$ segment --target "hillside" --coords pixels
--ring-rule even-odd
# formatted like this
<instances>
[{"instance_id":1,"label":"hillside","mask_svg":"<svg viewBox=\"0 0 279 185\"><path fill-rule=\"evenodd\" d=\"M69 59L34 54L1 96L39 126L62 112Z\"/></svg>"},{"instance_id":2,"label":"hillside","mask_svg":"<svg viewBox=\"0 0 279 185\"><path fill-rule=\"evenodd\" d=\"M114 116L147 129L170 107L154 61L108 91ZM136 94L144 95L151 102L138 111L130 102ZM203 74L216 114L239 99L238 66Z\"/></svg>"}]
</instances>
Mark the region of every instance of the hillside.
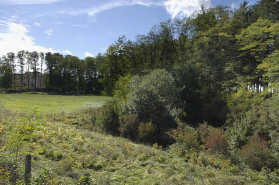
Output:
<instances>
[{"instance_id":1,"label":"hillside","mask_svg":"<svg viewBox=\"0 0 279 185\"><path fill-rule=\"evenodd\" d=\"M0 175L2 181L7 182L9 178L3 173L11 167L15 160L19 161L18 170L18 182L23 184L23 158L26 153L32 154L33 158L33 162L32 174L33 180L32 184L77 184L82 175L90 173L97 184L262 184L265 182L271 182L276 174L267 171L255 172L244 166L240 167L231 164L231 160L221 155L213 155L203 152L190 152L186 153L182 156L174 149L169 148L161 149L158 145L148 146L134 143L126 139L98 133L91 131L93 127L90 124L91 116L95 110L91 109L69 114L63 113L51 114L44 117L32 116L26 116L19 119L19 115L1 107L1 134ZM26 131L26 135L30 135L23 140L18 151L15 149L18 145L13 142L19 141L18 130ZM26 130L28 126L33 129ZM16 160L16 153L19 155ZM18 136L18 140L13 137Z\"/></svg>"}]
</instances>

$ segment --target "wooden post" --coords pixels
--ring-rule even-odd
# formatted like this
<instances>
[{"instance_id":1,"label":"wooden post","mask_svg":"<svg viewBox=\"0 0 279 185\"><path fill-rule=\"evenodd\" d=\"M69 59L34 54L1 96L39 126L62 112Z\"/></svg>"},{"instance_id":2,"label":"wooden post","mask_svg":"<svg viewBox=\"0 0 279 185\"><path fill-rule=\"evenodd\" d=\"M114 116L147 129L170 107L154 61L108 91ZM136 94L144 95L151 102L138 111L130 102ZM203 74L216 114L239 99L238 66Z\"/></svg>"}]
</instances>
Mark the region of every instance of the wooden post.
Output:
<instances>
[{"instance_id":1,"label":"wooden post","mask_svg":"<svg viewBox=\"0 0 279 185\"><path fill-rule=\"evenodd\" d=\"M27 185L31 184L31 155L26 155L25 164L25 185Z\"/></svg>"}]
</instances>

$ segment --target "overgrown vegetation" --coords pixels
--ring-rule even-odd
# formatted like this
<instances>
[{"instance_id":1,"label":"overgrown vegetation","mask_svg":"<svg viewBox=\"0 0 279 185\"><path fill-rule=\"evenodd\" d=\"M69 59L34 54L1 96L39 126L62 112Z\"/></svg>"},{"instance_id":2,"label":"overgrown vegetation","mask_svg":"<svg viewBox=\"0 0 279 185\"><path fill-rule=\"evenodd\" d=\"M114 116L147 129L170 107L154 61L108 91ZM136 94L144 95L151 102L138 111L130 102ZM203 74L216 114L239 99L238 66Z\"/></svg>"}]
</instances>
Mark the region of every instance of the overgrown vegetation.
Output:
<instances>
[{"instance_id":1,"label":"overgrown vegetation","mask_svg":"<svg viewBox=\"0 0 279 185\"><path fill-rule=\"evenodd\" d=\"M201 129L198 131L179 122L178 127L169 133L177 142L177 143L163 150L158 144L154 144L153 147L140 144L135 144L126 139L109 135L105 135L90 131L96 129L91 116L100 110L94 109L86 111L68 114L57 113L54 117L48 116L43 118L32 112L23 117L17 117L13 114L7 111L5 119L1 118L1 124L4 132L1 132L1 159L0 164L1 174L1 181L8 184L12 182L12 178L15 174L12 167L17 161L17 183L23 183L24 164L24 155L28 153L33 155L32 166L32 184L85 184L90 181L93 184L190 184L262 184L262 182L278 183L278 176L277 171L264 170L260 172L253 171L243 163L237 164L232 161L229 157L221 153L216 154L205 150L202 133L206 132ZM18 153L13 149L17 149L10 143L17 138L23 142ZM19 137L11 137L13 134L22 133ZM200 128L213 129L203 124ZM142 142L148 142L148 140L139 140ZM31 125L32 129L25 125Z\"/></svg>"},{"instance_id":2,"label":"overgrown vegetation","mask_svg":"<svg viewBox=\"0 0 279 185\"><path fill-rule=\"evenodd\" d=\"M9 111L9 101L3 99L0 130L1 142L1 153L0 174L6 183L15 179L20 183L22 166L18 154L30 151L34 155L35 170L33 182L83 184L88 182L100 184L279 184L279 127L278 62L279 2L275 0L262 0L251 6L246 0L235 10L221 6L205 10L203 6L199 12L187 18L170 20L153 27L147 35L141 35L133 42L122 37L109 47L104 55L100 54L95 58L88 58L84 61L72 56L48 53L45 58L47 66L45 82L47 90L65 93L97 93L101 91L104 95L112 95L113 98L100 108L91 108L77 112L45 114L43 118L39 116L23 115ZM2 89L8 89L12 87L11 79L14 73L14 58L11 53L1 61L0 76ZM81 97L74 106L82 107L82 102L88 102L86 95ZM38 58L31 58L27 60L36 62ZM33 127L37 121L44 123ZM16 104L14 108L21 111ZM16 138L20 138L17 142L13 142Z\"/></svg>"}]
</instances>

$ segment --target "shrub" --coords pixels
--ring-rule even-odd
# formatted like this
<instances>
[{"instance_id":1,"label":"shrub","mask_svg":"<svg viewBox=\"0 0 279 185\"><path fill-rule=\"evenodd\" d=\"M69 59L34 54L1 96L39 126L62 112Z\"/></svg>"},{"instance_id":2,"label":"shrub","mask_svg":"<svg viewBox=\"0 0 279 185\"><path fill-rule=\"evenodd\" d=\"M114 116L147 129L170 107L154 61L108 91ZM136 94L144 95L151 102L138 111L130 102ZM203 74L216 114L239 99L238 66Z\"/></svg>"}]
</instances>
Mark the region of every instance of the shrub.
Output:
<instances>
[{"instance_id":1,"label":"shrub","mask_svg":"<svg viewBox=\"0 0 279 185\"><path fill-rule=\"evenodd\" d=\"M221 128L215 128L210 131L206 139L206 141L205 145L208 150L209 148L209 151L215 153L219 153L224 154L228 152L228 140L226 136L221 132L223 132Z\"/></svg>"},{"instance_id":2,"label":"shrub","mask_svg":"<svg viewBox=\"0 0 279 185\"><path fill-rule=\"evenodd\" d=\"M207 123L208 122L204 122L202 125L201 123L197 129L199 138L198 136L198 138L200 142L204 144L206 141L206 139L209 133L209 127Z\"/></svg>"},{"instance_id":3,"label":"shrub","mask_svg":"<svg viewBox=\"0 0 279 185\"><path fill-rule=\"evenodd\" d=\"M98 184L97 180L93 178L90 174L84 174L86 175L82 176L81 177L79 180L79 181L78 185L93 185Z\"/></svg>"},{"instance_id":4,"label":"shrub","mask_svg":"<svg viewBox=\"0 0 279 185\"><path fill-rule=\"evenodd\" d=\"M124 115L122 121L120 128L120 134L124 137L126 137L132 140L135 140L137 138L138 134L138 129L139 125L137 121L137 115L135 114L126 114L128 115Z\"/></svg>"},{"instance_id":5,"label":"shrub","mask_svg":"<svg viewBox=\"0 0 279 185\"><path fill-rule=\"evenodd\" d=\"M117 135L119 135L119 116L117 108L117 104L115 100L112 100L103 106L100 110L99 114L97 115L97 119L96 121L98 125L101 129L104 132L108 134Z\"/></svg>"},{"instance_id":6,"label":"shrub","mask_svg":"<svg viewBox=\"0 0 279 185\"><path fill-rule=\"evenodd\" d=\"M137 114L139 122L147 123L151 122L155 129L154 136L157 142L164 145L168 143L168 139L165 134L169 129L176 128L177 125L174 119L175 117L179 116L180 113L178 105L179 99L178 93L179 89L176 88L174 84L174 80L170 74L165 70L158 70L153 71L149 74L141 78L137 76L133 77L131 81L129 86L130 90L129 98L126 104L127 111Z\"/></svg>"},{"instance_id":7,"label":"shrub","mask_svg":"<svg viewBox=\"0 0 279 185\"><path fill-rule=\"evenodd\" d=\"M49 168L44 167L42 171L35 177L33 177L33 181L32 184L36 185L47 184L56 185L60 184L59 181L59 180L56 174Z\"/></svg>"},{"instance_id":8,"label":"shrub","mask_svg":"<svg viewBox=\"0 0 279 185\"><path fill-rule=\"evenodd\" d=\"M250 168L257 170L261 170L264 167L268 167L271 165L272 159L271 155L271 151L269 147L268 142L264 139L257 136L252 136L248 141L248 143L242 147L241 152L240 150L240 155L243 161L250 166Z\"/></svg>"},{"instance_id":9,"label":"shrub","mask_svg":"<svg viewBox=\"0 0 279 185\"><path fill-rule=\"evenodd\" d=\"M252 129L250 116L248 116L243 118L239 121L237 121L231 126L227 129L227 133L229 137L228 140L229 146L231 150L233 150L237 148L240 148L245 145L252 133Z\"/></svg>"},{"instance_id":10,"label":"shrub","mask_svg":"<svg viewBox=\"0 0 279 185\"><path fill-rule=\"evenodd\" d=\"M199 145L198 140L198 135L197 131L193 128L190 127L185 124L184 124L178 120L178 125L177 129L173 129L169 132L166 133L177 142L181 147L182 152L185 152L185 150L189 150L194 149L194 150L198 149Z\"/></svg>"},{"instance_id":11,"label":"shrub","mask_svg":"<svg viewBox=\"0 0 279 185\"><path fill-rule=\"evenodd\" d=\"M148 123L140 123L139 128L138 126L138 130L139 136L141 141L144 142L148 143L153 142L153 137L155 129L154 125L150 122Z\"/></svg>"}]
</instances>

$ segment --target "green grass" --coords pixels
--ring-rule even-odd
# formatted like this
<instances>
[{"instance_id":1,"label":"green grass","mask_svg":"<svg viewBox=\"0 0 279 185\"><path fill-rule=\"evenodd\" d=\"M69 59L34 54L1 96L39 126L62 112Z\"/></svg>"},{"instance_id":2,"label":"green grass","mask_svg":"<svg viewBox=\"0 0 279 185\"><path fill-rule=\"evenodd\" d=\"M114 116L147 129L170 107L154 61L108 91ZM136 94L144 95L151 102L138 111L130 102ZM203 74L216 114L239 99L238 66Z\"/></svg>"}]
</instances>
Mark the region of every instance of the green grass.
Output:
<instances>
[{"instance_id":1,"label":"green grass","mask_svg":"<svg viewBox=\"0 0 279 185\"><path fill-rule=\"evenodd\" d=\"M101 106L110 99L109 97L99 96L69 96L55 95L33 94L0 94L0 104L7 109L17 112L23 113L32 111L36 108L41 113L59 113L63 112L68 113L80 111L80 110L90 108L96 108Z\"/></svg>"}]
</instances>

